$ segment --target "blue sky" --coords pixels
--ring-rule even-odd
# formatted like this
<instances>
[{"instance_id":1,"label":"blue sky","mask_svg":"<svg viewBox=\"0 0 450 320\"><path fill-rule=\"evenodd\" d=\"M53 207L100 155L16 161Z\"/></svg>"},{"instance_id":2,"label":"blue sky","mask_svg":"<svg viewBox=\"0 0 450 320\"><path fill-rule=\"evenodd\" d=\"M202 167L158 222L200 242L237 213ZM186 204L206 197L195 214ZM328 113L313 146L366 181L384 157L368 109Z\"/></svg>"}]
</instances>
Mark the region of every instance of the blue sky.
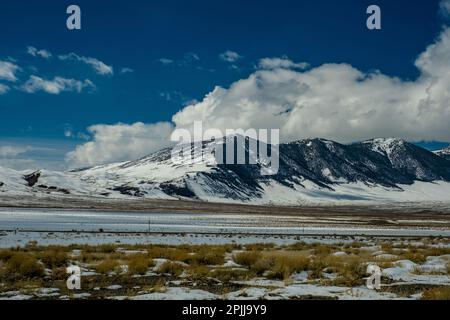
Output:
<instances>
[{"instance_id":1,"label":"blue sky","mask_svg":"<svg viewBox=\"0 0 450 320\"><path fill-rule=\"evenodd\" d=\"M216 1L142 1L138 0L118 1L45 1L5 0L0 2L0 60L17 66L15 80L0 78L0 83L9 88L0 96L0 145L5 150L2 165L14 163L20 168L39 164L60 168L65 167L64 157L67 152L93 138L87 127L98 124L170 122L173 115L188 105L201 100L217 86L227 88L233 83L254 73L261 58L288 57L292 61L307 62L311 69L327 63L346 63L363 72L378 71L386 76L398 77L403 81L413 81L421 75L414 61L440 33L445 20L439 13L439 1L372 1L350 0L336 1L238 0ZM66 6L77 3L82 9L82 31L70 31L66 29ZM382 8L382 30L370 31L365 27L367 5L377 3ZM56 77L74 81L58 83L66 89L56 93L42 90L43 85L55 85ZM22 165L17 165L16 157L26 161ZM16 151L12 151L6 147L16 147Z\"/></svg>"}]
</instances>

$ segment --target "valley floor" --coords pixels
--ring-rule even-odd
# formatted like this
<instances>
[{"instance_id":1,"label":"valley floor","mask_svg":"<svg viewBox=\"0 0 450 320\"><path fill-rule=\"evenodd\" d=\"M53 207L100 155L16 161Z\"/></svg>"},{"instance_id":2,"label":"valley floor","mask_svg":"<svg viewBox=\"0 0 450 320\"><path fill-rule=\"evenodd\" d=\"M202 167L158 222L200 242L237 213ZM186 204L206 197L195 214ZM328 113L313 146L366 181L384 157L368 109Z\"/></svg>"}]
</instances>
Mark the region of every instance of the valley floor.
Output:
<instances>
[{"instance_id":1,"label":"valley floor","mask_svg":"<svg viewBox=\"0 0 450 320\"><path fill-rule=\"evenodd\" d=\"M179 201L156 201L103 203L80 201L81 206L77 208L77 200L54 202L39 201L41 208L26 208L29 200L23 199L13 207L4 205L0 210L0 300L21 299L305 299L450 299L450 213L446 205L407 205L368 207L284 207L228 205ZM65 267L76 264L82 271L82 290L67 290ZM382 285L380 290L372 290L365 287L368 264L378 265L382 270Z\"/></svg>"}]
</instances>

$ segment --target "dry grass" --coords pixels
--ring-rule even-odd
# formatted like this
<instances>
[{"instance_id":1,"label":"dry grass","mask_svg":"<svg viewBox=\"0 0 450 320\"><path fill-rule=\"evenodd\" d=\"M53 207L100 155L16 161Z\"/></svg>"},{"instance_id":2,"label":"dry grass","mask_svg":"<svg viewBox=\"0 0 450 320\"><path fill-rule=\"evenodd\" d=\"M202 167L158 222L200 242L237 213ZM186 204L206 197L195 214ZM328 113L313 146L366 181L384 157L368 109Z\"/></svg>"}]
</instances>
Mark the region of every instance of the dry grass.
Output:
<instances>
[{"instance_id":1,"label":"dry grass","mask_svg":"<svg viewBox=\"0 0 450 320\"><path fill-rule=\"evenodd\" d=\"M1 262L5 262L11 258L17 251L15 251L8 249L2 249L4 250L0 250L0 260Z\"/></svg>"},{"instance_id":2,"label":"dry grass","mask_svg":"<svg viewBox=\"0 0 450 320\"><path fill-rule=\"evenodd\" d=\"M332 246L328 245L316 244L312 249L312 253L315 255L321 255L319 256L329 255L335 251L335 248Z\"/></svg>"},{"instance_id":3,"label":"dry grass","mask_svg":"<svg viewBox=\"0 0 450 320\"><path fill-rule=\"evenodd\" d=\"M318 279L322 278L322 277L324 270L327 266L324 260L324 259L317 258L313 258L309 266L309 278L312 279Z\"/></svg>"},{"instance_id":4,"label":"dry grass","mask_svg":"<svg viewBox=\"0 0 450 320\"><path fill-rule=\"evenodd\" d=\"M99 273L103 274L107 274L118 269L120 265L118 261L116 260L108 259L103 261L95 267L96 271Z\"/></svg>"},{"instance_id":5,"label":"dry grass","mask_svg":"<svg viewBox=\"0 0 450 320\"><path fill-rule=\"evenodd\" d=\"M79 255L79 260L84 263L93 263L101 261L104 259L104 256L100 255L100 254L89 252L82 252L80 256Z\"/></svg>"},{"instance_id":6,"label":"dry grass","mask_svg":"<svg viewBox=\"0 0 450 320\"><path fill-rule=\"evenodd\" d=\"M159 258L166 259L174 261L179 261L186 262L189 258L189 251L186 249L175 248L169 247L151 246L147 249L148 251L148 257L152 259Z\"/></svg>"},{"instance_id":7,"label":"dry grass","mask_svg":"<svg viewBox=\"0 0 450 320\"><path fill-rule=\"evenodd\" d=\"M266 243L257 243L255 244L246 244L245 246L245 250L248 251L262 251L270 249L273 249L275 245L274 244ZM238 249L240 248L236 248L234 249Z\"/></svg>"},{"instance_id":8,"label":"dry grass","mask_svg":"<svg viewBox=\"0 0 450 320\"><path fill-rule=\"evenodd\" d=\"M364 281L363 279L366 275L367 265L367 261L362 258L357 256L343 257L333 257L326 258L326 262L333 273L334 271L338 276L335 280L335 285L354 286L362 284Z\"/></svg>"},{"instance_id":9,"label":"dry grass","mask_svg":"<svg viewBox=\"0 0 450 320\"><path fill-rule=\"evenodd\" d=\"M265 251L261 252L253 251L236 253L233 258L236 263L245 266L258 275L265 275L269 278L280 279L286 280L294 273L308 270L310 279L320 279L323 275L325 268L328 272L338 274L346 282L353 282L361 280L365 276L366 261L363 257L357 256L333 256L329 254L337 248L327 248L323 245L312 247L313 254L308 254L306 250L298 251L285 251L281 250L275 251ZM306 248L303 245L302 249Z\"/></svg>"},{"instance_id":10,"label":"dry grass","mask_svg":"<svg viewBox=\"0 0 450 320\"><path fill-rule=\"evenodd\" d=\"M204 280L204 278L209 276L210 270L211 269L206 266L202 265L192 265L187 268L187 273L189 277L189 279L193 281Z\"/></svg>"},{"instance_id":11,"label":"dry grass","mask_svg":"<svg viewBox=\"0 0 450 320\"><path fill-rule=\"evenodd\" d=\"M415 263L417 263L421 264L425 262L427 257L425 254L418 252L414 250L413 252L406 252L400 255L398 260L409 260Z\"/></svg>"},{"instance_id":12,"label":"dry grass","mask_svg":"<svg viewBox=\"0 0 450 320\"><path fill-rule=\"evenodd\" d=\"M27 278L42 277L44 274L44 267L32 254L23 252L19 252L14 254L11 258L6 261L5 267L5 271L8 276L13 277L23 277Z\"/></svg>"},{"instance_id":13,"label":"dry grass","mask_svg":"<svg viewBox=\"0 0 450 320\"><path fill-rule=\"evenodd\" d=\"M65 251L61 250L53 249L54 250L49 250L38 253L37 256L46 267L52 269L54 268L66 266L67 263L69 259L67 254Z\"/></svg>"},{"instance_id":14,"label":"dry grass","mask_svg":"<svg viewBox=\"0 0 450 320\"><path fill-rule=\"evenodd\" d=\"M252 279L257 275L252 272L248 270L235 269L225 268L218 268L210 271L210 276L222 282L239 281L248 280Z\"/></svg>"},{"instance_id":15,"label":"dry grass","mask_svg":"<svg viewBox=\"0 0 450 320\"><path fill-rule=\"evenodd\" d=\"M301 252L291 251L265 251L261 252L253 251L249 252L242 252L235 254L233 258L236 263L247 267L258 275L261 275L267 273L267 277L277 279L288 279L293 273L307 270L311 260Z\"/></svg>"},{"instance_id":16,"label":"dry grass","mask_svg":"<svg viewBox=\"0 0 450 320\"><path fill-rule=\"evenodd\" d=\"M51 273L52 280L67 280L68 275L66 271L66 267L61 267L57 268L53 268L52 271L52 275Z\"/></svg>"},{"instance_id":17,"label":"dry grass","mask_svg":"<svg viewBox=\"0 0 450 320\"><path fill-rule=\"evenodd\" d=\"M190 246L184 245L179 247L157 246L151 246L147 248L148 252L148 257L152 259L159 258L167 259L167 260L183 262L191 264L212 265L223 264L225 252L232 250L233 246L208 246L204 245L196 246Z\"/></svg>"},{"instance_id":18,"label":"dry grass","mask_svg":"<svg viewBox=\"0 0 450 320\"><path fill-rule=\"evenodd\" d=\"M129 274L145 274L148 270L148 268L152 265L152 261L147 255L143 254L136 254L128 257L128 270Z\"/></svg>"},{"instance_id":19,"label":"dry grass","mask_svg":"<svg viewBox=\"0 0 450 320\"><path fill-rule=\"evenodd\" d=\"M84 251L82 252L91 253L111 253L115 252L118 246L114 244L102 244L100 245L93 246L91 245L86 245L78 246L74 247L74 249L78 249Z\"/></svg>"},{"instance_id":20,"label":"dry grass","mask_svg":"<svg viewBox=\"0 0 450 320\"><path fill-rule=\"evenodd\" d=\"M184 268L180 263L167 261L168 262L163 263L157 270L158 273L165 274L169 274L174 276L178 276L182 274L184 270Z\"/></svg>"},{"instance_id":21,"label":"dry grass","mask_svg":"<svg viewBox=\"0 0 450 320\"><path fill-rule=\"evenodd\" d=\"M439 256L446 255L450 254L450 248L446 247L429 247L424 249L423 250L423 254L427 256Z\"/></svg>"},{"instance_id":22,"label":"dry grass","mask_svg":"<svg viewBox=\"0 0 450 320\"><path fill-rule=\"evenodd\" d=\"M430 289L427 290L423 293L422 298L424 300L450 300L450 287L448 286L446 287L442 287Z\"/></svg>"},{"instance_id":23,"label":"dry grass","mask_svg":"<svg viewBox=\"0 0 450 320\"><path fill-rule=\"evenodd\" d=\"M427 258L433 256L439 256L446 255L450 254L450 248L444 247L434 247L418 246L405 245L399 246L406 250L399 254L399 259L403 259L410 260L416 263L422 264L422 263L426 262Z\"/></svg>"},{"instance_id":24,"label":"dry grass","mask_svg":"<svg viewBox=\"0 0 450 320\"><path fill-rule=\"evenodd\" d=\"M156 292L165 291L165 281L179 279L185 285L218 290L215 285L219 282L227 290L235 290L236 284L232 281L249 280L259 277L283 280L288 284L293 274L306 271L309 279L312 283L352 287L361 285L365 282L367 264L375 263L383 269L393 266L391 259L379 260L371 254L374 251L362 249L363 242L333 244L309 243L299 242L291 245L256 244L246 245L187 245L175 246L153 245L109 245L95 246L81 245L64 247L60 246L51 246L45 247L32 243L23 248L0 249L0 282L4 284L0 291L17 287L20 279L25 283L35 281L51 281L53 286L62 288L67 278L65 267L70 263L81 265L91 271L95 270L99 275L89 276L86 282L91 286L106 287L107 285L121 283L124 287L120 294L133 295L141 290ZM395 260L408 259L420 264L426 261L428 256L438 256L449 254L449 249L407 241L401 242L373 241L369 244L382 245L383 252L399 256ZM427 290L424 294L424 299L444 299L449 296L446 287ZM156 258L168 259L157 270L158 276L133 277L136 275L145 275ZM231 258L244 268L224 267L225 258L230 252L235 252ZM119 267L124 264L128 265L128 273L121 274ZM51 276L44 278L44 267L52 270ZM81 250L81 255L71 255L74 249ZM338 251L344 251L347 255L332 255ZM450 262L446 266L446 272L450 275ZM103 276L115 271L114 276ZM154 285L156 280L161 281L160 285ZM422 271L417 267L416 274ZM97 291L92 294L104 294Z\"/></svg>"},{"instance_id":25,"label":"dry grass","mask_svg":"<svg viewBox=\"0 0 450 320\"><path fill-rule=\"evenodd\" d=\"M123 259L126 255L124 253L116 252L109 253L97 252L82 252L80 256L76 259L84 263L93 264L97 264L102 261L111 259L114 260L119 260Z\"/></svg>"},{"instance_id":26,"label":"dry grass","mask_svg":"<svg viewBox=\"0 0 450 320\"><path fill-rule=\"evenodd\" d=\"M260 259L262 255L261 252L257 251L245 251L237 253L233 256L233 260L238 264L249 268L255 265L256 262Z\"/></svg>"},{"instance_id":27,"label":"dry grass","mask_svg":"<svg viewBox=\"0 0 450 320\"><path fill-rule=\"evenodd\" d=\"M203 265L222 265L225 261L225 256L226 248L218 246L217 247L213 247L201 248L196 252L189 256L186 262L190 264Z\"/></svg>"},{"instance_id":28,"label":"dry grass","mask_svg":"<svg viewBox=\"0 0 450 320\"><path fill-rule=\"evenodd\" d=\"M277 279L286 280L294 273L308 270L310 263L310 258L301 253L288 251L280 251L278 252L274 252L263 254L263 259L268 262L271 267L267 274L268 278L273 278Z\"/></svg>"}]
</instances>

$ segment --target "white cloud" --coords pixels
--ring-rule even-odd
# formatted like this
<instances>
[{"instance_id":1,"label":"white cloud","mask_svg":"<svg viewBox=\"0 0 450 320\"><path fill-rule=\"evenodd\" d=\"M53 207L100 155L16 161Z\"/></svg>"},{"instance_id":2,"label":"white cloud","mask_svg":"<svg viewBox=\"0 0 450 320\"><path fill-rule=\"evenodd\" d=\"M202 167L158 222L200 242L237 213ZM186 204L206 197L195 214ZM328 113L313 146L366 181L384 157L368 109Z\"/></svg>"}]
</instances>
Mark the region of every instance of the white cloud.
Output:
<instances>
[{"instance_id":1,"label":"white cloud","mask_svg":"<svg viewBox=\"0 0 450 320\"><path fill-rule=\"evenodd\" d=\"M186 95L179 91L174 90L172 91L164 91L159 93L160 98L164 100L185 106L190 104L194 101L196 101L196 100Z\"/></svg>"},{"instance_id":2,"label":"white cloud","mask_svg":"<svg viewBox=\"0 0 450 320\"><path fill-rule=\"evenodd\" d=\"M64 136L67 138L72 138L76 139L89 140L90 138L91 137L82 132L76 132L70 124L65 124L64 127Z\"/></svg>"},{"instance_id":3,"label":"white cloud","mask_svg":"<svg viewBox=\"0 0 450 320\"><path fill-rule=\"evenodd\" d=\"M243 128L279 128L283 142L312 137L321 137L344 142L359 141L376 137L399 137L414 141L431 140L450 141L450 29L445 27L438 39L417 58L415 64L421 74L416 80L408 81L376 72L366 73L347 64L326 64L307 70L305 63L297 63L285 58L268 58L260 60L260 68L248 77L232 84L228 89L217 87L200 102L194 102L173 116L174 127L191 129L194 121L202 120L204 129L216 128L221 130ZM95 138L91 141L79 146L67 156L67 160L76 165L80 166L135 159L169 144L169 137L173 127L170 123L99 125L88 128Z\"/></svg>"},{"instance_id":4,"label":"white cloud","mask_svg":"<svg viewBox=\"0 0 450 320\"><path fill-rule=\"evenodd\" d=\"M0 84L0 95L7 93L9 90L10 89L9 86L2 84Z\"/></svg>"},{"instance_id":5,"label":"white cloud","mask_svg":"<svg viewBox=\"0 0 450 320\"><path fill-rule=\"evenodd\" d=\"M230 50L228 50L225 52L220 54L219 56L221 60L232 63L240 59L241 57L238 53Z\"/></svg>"},{"instance_id":6,"label":"white cloud","mask_svg":"<svg viewBox=\"0 0 450 320\"><path fill-rule=\"evenodd\" d=\"M18 146L7 145L3 146L0 146L0 158L13 158L19 155L27 152L32 150L32 147L28 146Z\"/></svg>"},{"instance_id":7,"label":"white cloud","mask_svg":"<svg viewBox=\"0 0 450 320\"><path fill-rule=\"evenodd\" d=\"M64 159L65 154L76 146L75 142L65 140L57 140L53 139L49 140L29 137L25 139L0 139L0 166L20 170L28 170L28 171L41 169L54 170L67 170L67 164Z\"/></svg>"},{"instance_id":8,"label":"white cloud","mask_svg":"<svg viewBox=\"0 0 450 320\"><path fill-rule=\"evenodd\" d=\"M95 71L97 73L101 75L113 75L114 71L112 66L107 65L103 62L95 58L89 57L80 56L72 52L68 54L64 55L60 55L59 58L61 60L68 60L79 61L88 65L92 67Z\"/></svg>"},{"instance_id":9,"label":"white cloud","mask_svg":"<svg viewBox=\"0 0 450 320\"><path fill-rule=\"evenodd\" d=\"M73 91L80 93L85 89L95 89L95 85L88 79L81 81L73 79L68 79L60 77L56 77L52 80L47 80L34 75L32 75L26 83L21 86L22 90L28 93L34 93L38 91L43 91L47 93L56 95L64 91L72 92Z\"/></svg>"},{"instance_id":10,"label":"white cloud","mask_svg":"<svg viewBox=\"0 0 450 320\"><path fill-rule=\"evenodd\" d=\"M20 67L13 63L8 61L1 61L0 59L0 79L9 81L13 82L17 81L16 72L20 70L21 70Z\"/></svg>"},{"instance_id":11,"label":"white cloud","mask_svg":"<svg viewBox=\"0 0 450 320\"><path fill-rule=\"evenodd\" d=\"M186 53L183 58L184 62L188 63L191 62L196 61L200 61L200 58L196 53L192 52L188 52L190 53Z\"/></svg>"},{"instance_id":12,"label":"white cloud","mask_svg":"<svg viewBox=\"0 0 450 320\"><path fill-rule=\"evenodd\" d=\"M140 122L132 124L124 124L106 125L102 124L89 127L88 130L93 136L93 140L79 146L73 151L67 154L66 159L72 167L81 167L140 158L150 153L170 144L170 135L173 131L173 127L170 123L164 122L153 124L146 124Z\"/></svg>"},{"instance_id":13,"label":"white cloud","mask_svg":"<svg viewBox=\"0 0 450 320\"><path fill-rule=\"evenodd\" d=\"M450 14L450 0L442 0L440 3L440 12L445 16L449 16Z\"/></svg>"},{"instance_id":14,"label":"white cloud","mask_svg":"<svg viewBox=\"0 0 450 320\"><path fill-rule=\"evenodd\" d=\"M174 60L169 58L163 57L159 59L157 59L157 63L158 62L164 66L167 66L175 64L176 66L183 67L191 65L196 63L200 61L200 57L195 53L193 52L189 52L185 54L184 54L182 58Z\"/></svg>"},{"instance_id":15,"label":"white cloud","mask_svg":"<svg viewBox=\"0 0 450 320\"><path fill-rule=\"evenodd\" d=\"M134 70L130 68L126 67L125 67L121 69L121 74L132 73L134 72Z\"/></svg>"},{"instance_id":16,"label":"white cloud","mask_svg":"<svg viewBox=\"0 0 450 320\"><path fill-rule=\"evenodd\" d=\"M64 130L64 135L66 138L70 138L73 137L73 133L72 129L68 128L67 128L65 129Z\"/></svg>"},{"instance_id":17,"label":"white cloud","mask_svg":"<svg viewBox=\"0 0 450 320\"><path fill-rule=\"evenodd\" d=\"M372 73L365 73L347 64L327 64L305 71L294 70L296 63L286 63L284 59L264 59L264 66L272 66L267 70L258 70L247 78L236 82L228 89L217 87L200 102L186 107L174 116L172 120L179 127L190 128L195 120L203 120L205 128L218 128L222 130L229 128L279 128L284 141L310 137L321 137L346 142L356 141L383 136L392 136L405 138L411 140L437 140L450 141L450 29L446 28L435 43L427 48L417 59L416 65L421 74L415 81L405 81L376 72Z\"/></svg>"},{"instance_id":18,"label":"white cloud","mask_svg":"<svg viewBox=\"0 0 450 320\"><path fill-rule=\"evenodd\" d=\"M159 61L157 62L159 62L164 65L169 65L173 63L174 61L172 59L166 58L161 58L157 60Z\"/></svg>"},{"instance_id":19,"label":"white cloud","mask_svg":"<svg viewBox=\"0 0 450 320\"><path fill-rule=\"evenodd\" d=\"M258 65L260 69L276 69L280 68L285 69L305 69L309 66L308 63L304 62L296 63L286 57L281 57L283 58L264 58L259 61L259 65Z\"/></svg>"},{"instance_id":20,"label":"white cloud","mask_svg":"<svg viewBox=\"0 0 450 320\"><path fill-rule=\"evenodd\" d=\"M0 158L0 167L4 167L9 168L20 171L25 170L28 172L45 169L55 171L63 171L67 170L67 165L64 160L58 159L50 159L32 156L20 158L20 156L16 158Z\"/></svg>"},{"instance_id":21,"label":"white cloud","mask_svg":"<svg viewBox=\"0 0 450 320\"><path fill-rule=\"evenodd\" d=\"M48 59L52 57L52 54L47 50L43 49L39 50L32 46L28 46L30 47L27 47L27 53L33 56L39 56L45 59Z\"/></svg>"}]
</instances>

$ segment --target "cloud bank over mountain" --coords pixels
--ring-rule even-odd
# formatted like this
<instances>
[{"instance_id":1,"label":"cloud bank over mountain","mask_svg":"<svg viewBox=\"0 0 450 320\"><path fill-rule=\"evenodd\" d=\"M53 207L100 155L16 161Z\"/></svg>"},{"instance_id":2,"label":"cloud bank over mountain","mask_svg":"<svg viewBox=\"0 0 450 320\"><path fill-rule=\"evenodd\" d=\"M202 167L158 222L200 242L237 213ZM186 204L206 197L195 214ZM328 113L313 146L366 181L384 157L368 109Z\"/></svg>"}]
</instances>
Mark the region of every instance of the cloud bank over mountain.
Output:
<instances>
[{"instance_id":1,"label":"cloud bank over mountain","mask_svg":"<svg viewBox=\"0 0 450 320\"><path fill-rule=\"evenodd\" d=\"M173 130L172 124L165 122L153 124L146 124L140 122L129 125L127 124L105 125L95 125L88 128L88 131L93 135L93 140L79 146L74 150L66 155L66 160L73 166L94 166L94 165L127 160L139 158L151 152L167 145L170 140L170 135Z\"/></svg>"},{"instance_id":2,"label":"cloud bank over mountain","mask_svg":"<svg viewBox=\"0 0 450 320\"><path fill-rule=\"evenodd\" d=\"M264 65L273 65L270 69L258 70L245 79L235 82L228 89L217 87L200 102L186 107L173 116L173 121L177 127L191 128L192 122L202 120L205 128L218 128L222 130L229 128L280 128L283 141L312 137L321 137L346 142L358 141L381 136L387 137L392 136L413 140L450 140L450 36L450 28L445 28L436 42L428 47L417 59L415 64L421 74L415 81L407 81L377 72L366 73L355 68L348 64L326 64L304 71L299 71L289 67L297 64L293 62L280 64L278 58L271 64L268 59L264 59Z\"/></svg>"},{"instance_id":3,"label":"cloud bank over mountain","mask_svg":"<svg viewBox=\"0 0 450 320\"><path fill-rule=\"evenodd\" d=\"M237 128L280 128L282 141L313 137L321 137L344 142L358 141L376 137L388 137L392 136L413 140L450 140L450 118L450 28L445 28L435 43L429 46L417 59L415 63L421 74L415 81L406 81L377 72L365 73L347 64L326 64L304 71L298 70L297 63L276 58L271 62L268 58L264 59L264 65L272 68L257 70L247 78L235 82L227 89L218 86L200 102L186 107L173 116L174 127L191 128L195 121L203 121L204 129L217 128L221 130ZM94 139L71 153L69 157L73 163L94 165L99 162L124 160L124 155L131 157L139 157L167 144L172 123L147 124L140 123L131 125L91 126ZM133 130L137 128L139 133L138 138ZM102 156L98 156L98 150L102 150ZM115 140L116 135L122 138ZM162 127L163 131L157 132Z\"/></svg>"},{"instance_id":4,"label":"cloud bank over mountain","mask_svg":"<svg viewBox=\"0 0 450 320\"><path fill-rule=\"evenodd\" d=\"M257 69L246 78L235 82L228 88L216 87L199 102L186 106L174 115L171 123L100 125L89 128L94 138L70 153L67 157L73 165L89 165L141 157L169 143L170 131L176 128L192 129L194 121L203 121L203 129L215 128L220 129L279 128L282 142L313 137L320 137L345 143L364 140L376 137L399 137L410 141L429 140L450 141L450 28L445 26L433 44L429 45L416 59L415 65L420 73L416 79L406 80L384 74L378 71L365 72L345 63L330 63L310 68L303 62L295 62L285 57L265 58L260 60ZM441 13L449 14L450 1L442 1Z\"/></svg>"}]
</instances>

